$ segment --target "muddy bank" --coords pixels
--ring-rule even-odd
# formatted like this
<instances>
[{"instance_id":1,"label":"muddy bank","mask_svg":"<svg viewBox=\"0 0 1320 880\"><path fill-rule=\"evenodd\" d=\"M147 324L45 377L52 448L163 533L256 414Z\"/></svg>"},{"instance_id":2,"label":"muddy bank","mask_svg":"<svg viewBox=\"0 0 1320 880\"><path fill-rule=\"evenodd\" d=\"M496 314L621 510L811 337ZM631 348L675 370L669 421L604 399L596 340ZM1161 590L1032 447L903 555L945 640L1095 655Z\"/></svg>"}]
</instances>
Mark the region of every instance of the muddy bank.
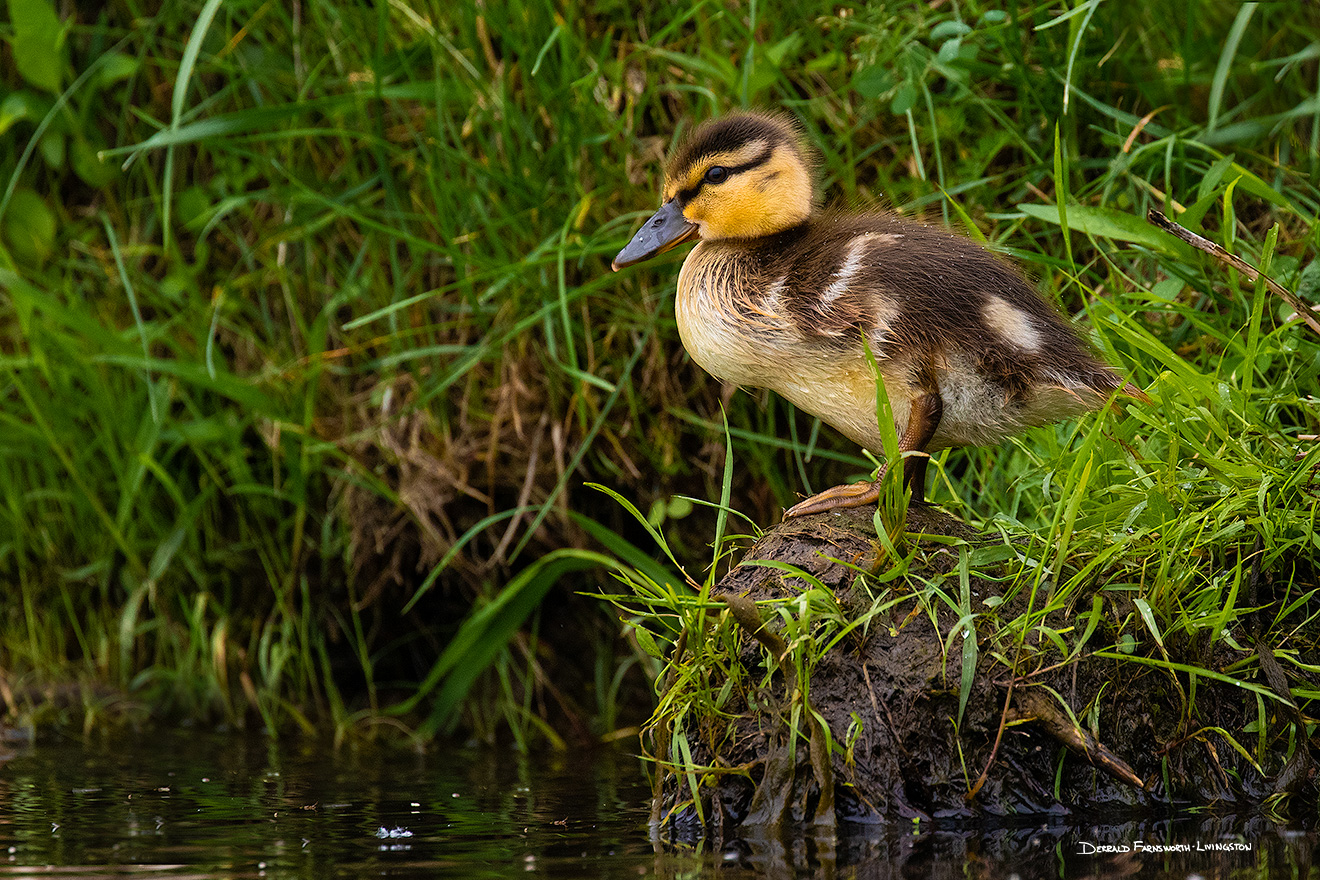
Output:
<instances>
[{"instance_id":1,"label":"muddy bank","mask_svg":"<svg viewBox=\"0 0 1320 880\"><path fill-rule=\"evenodd\" d=\"M1048 580L1034 590L1006 575L1008 566L979 564L980 576L960 577L959 555L992 559L1000 537L984 537L932 507L912 507L906 527L915 543L906 576L867 581L860 572L889 573L893 565L877 540L870 507L793 520L769 531L711 593L725 601L736 624L737 684L713 712L692 700L679 730L657 728L657 754L670 754L671 737L681 734L700 775L662 774L653 814L673 836L723 835L739 825L767 828L921 818L957 821L1013 816L1213 804L1240 808L1279 795L1314 794L1309 751L1304 745L1286 767L1283 759L1300 718L1280 701L1225 682L1178 670L1178 663L1220 672L1254 655L1251 634L1235 632L1237 650L1226 640L1155 639L1141 629L1129 590L1098 582L1062 607L1035 612L1024 641L1000 624L1048 605ZM802 661L802 639L771 600L798 597L812 583L757 560L795 565L833 594L842 620L871 615L816 658ZM965 626L968 608L975 615L976 651L965 644ZM975 667L964 702L964 660ZM1235 678L1253 680L1254 666L1233 671ZM1265 721L1264 750L1258 730L1245 728Z\"/></svg>"}]
</instances>

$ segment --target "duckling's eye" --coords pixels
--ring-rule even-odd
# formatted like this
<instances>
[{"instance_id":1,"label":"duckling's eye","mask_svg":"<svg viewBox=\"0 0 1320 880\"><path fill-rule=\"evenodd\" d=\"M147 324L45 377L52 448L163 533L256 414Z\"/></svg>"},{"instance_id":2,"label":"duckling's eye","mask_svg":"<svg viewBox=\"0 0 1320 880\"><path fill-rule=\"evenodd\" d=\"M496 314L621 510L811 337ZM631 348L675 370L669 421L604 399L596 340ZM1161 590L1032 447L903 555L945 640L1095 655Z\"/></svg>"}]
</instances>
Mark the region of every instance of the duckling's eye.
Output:
<instances>
[{"instance_id":1,"label":"duckling's eye","mask_svg":"<svg viewBox=\"0 0 1320 880\"><path fill-rule=\"evenodd\" d=\"M728 172L726 168L722 166L712 166L705 174L705 181L712 184L718 184L723 182L728 176Z\"/></svg>"}]
</instances>

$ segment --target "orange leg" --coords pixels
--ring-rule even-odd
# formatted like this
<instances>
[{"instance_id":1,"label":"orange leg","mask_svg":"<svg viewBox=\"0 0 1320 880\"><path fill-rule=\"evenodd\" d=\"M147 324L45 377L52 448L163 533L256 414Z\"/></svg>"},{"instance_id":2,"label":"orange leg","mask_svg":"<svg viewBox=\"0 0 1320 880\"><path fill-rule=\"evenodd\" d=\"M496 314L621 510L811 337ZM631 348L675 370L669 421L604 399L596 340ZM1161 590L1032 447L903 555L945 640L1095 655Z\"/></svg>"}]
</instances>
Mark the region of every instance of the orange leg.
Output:
<instances>
[{"instance_id":1,"label":"orange leg","mask_svg":"<svg viewBox=\"0 0 1320 880\"><path fill-rule=\"evenodd\" d=\"M912 489L912 502L921 503L924 499L924 480L929 457L923 451L934 435L942 415L942 400L938 393L925 393L913 401L907 429L899 440L899 452L917 452L921 454L904 457L904 482ZM785 518L816 514L839 508L858 507L874 503L879 499L883 467L876 480L836 486L809 497L786 511Z\"/></svg>"}]
</instances>

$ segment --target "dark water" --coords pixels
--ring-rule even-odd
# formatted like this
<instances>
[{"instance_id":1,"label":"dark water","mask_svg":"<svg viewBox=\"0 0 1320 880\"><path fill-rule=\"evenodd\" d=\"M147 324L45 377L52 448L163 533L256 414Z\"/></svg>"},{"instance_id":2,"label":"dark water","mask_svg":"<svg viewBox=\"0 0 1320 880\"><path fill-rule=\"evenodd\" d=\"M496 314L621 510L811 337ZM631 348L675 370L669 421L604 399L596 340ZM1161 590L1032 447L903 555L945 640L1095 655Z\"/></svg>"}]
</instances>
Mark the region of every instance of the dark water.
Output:
<instances>
[{"instance_id":1,"label":"dark water","mask_svg":"<svg viewBox=\"0 0 1320 880\"><path fill-rule=\"evenodd\" d=\"M1118 825L1101 817L1007 827L953 830L911 825L857 828L836 845L824 840L740 841L712 854L653 845L647 825L649 790L640 762L623 749L529 756L464 749L419 754L396 750L340 751L246 739L156 732L109 743L45 739L0 758L0 877L248 877L683 878L708 877L1006 878L1115 877L1315 877L1317 836L1279 826L1263 817L1187 817ZM1186 846L1188 852L1164 853L1137 849L1137 844ZM1116 853L1096 851L1103 845L1130 850ZM1240 851L1211 850L1229 844Z\"/></svg>"}]
</instances>

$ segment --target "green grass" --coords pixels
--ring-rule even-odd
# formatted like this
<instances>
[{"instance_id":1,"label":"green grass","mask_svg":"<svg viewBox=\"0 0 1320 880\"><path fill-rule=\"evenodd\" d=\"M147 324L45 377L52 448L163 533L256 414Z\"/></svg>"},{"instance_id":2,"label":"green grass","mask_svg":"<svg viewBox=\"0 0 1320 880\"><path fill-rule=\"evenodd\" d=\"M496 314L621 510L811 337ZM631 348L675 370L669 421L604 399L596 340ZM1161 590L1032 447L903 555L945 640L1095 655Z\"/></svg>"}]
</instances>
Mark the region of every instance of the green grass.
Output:
<instances>
[{"instance_id":1,"label":"green grass","mask_svg":"<svg viewBox=\"0 0 1320 880\"><path fill-rule=\"evenodd\" d=\"M605 734L627 721L630 687L603 672L631 659L614 620L574 592L610 587L606 573L549 578L601 548L635 566L652 553L650 536L591 480L664 517L672 550L690 571L703 565L723 514L669 500L722 494L761 525L796 496L870 467L850 445L773 397L736 393L726 403L731 449L724 451L721 389L682 355L671 310L676 260L611 275L607 262L658 198L660 157L683 129L736 106L785 107L821 150L825 194L842 204L882 204L964 228L1012 254L1069 313L1082 313L1108 357L1157 398L1155 408L1036 431L1000 449L957 452L946 459L934 498L977 522L1050 535L1089 577L1118 576L1147 594L1163 627L1224 598L1258 534L1275 577L1315 578L1314 452L1320 348L1269 300L1139 222L1151 206L1225 244L1315 302L1320 126L1315 21L1296 4L959 4L891 3L879 8L616 4L208 3L201 8L119 1L55 24L48 0L12 0L0 125L0 549L0 669L20 696L51 682L109 685L116 706L124 693L156 713L348 733L394 717L426 732L460 729L488 738ZM468 638L484 649L460 656L446 650Z\"/></svg>"}]
</instances>

